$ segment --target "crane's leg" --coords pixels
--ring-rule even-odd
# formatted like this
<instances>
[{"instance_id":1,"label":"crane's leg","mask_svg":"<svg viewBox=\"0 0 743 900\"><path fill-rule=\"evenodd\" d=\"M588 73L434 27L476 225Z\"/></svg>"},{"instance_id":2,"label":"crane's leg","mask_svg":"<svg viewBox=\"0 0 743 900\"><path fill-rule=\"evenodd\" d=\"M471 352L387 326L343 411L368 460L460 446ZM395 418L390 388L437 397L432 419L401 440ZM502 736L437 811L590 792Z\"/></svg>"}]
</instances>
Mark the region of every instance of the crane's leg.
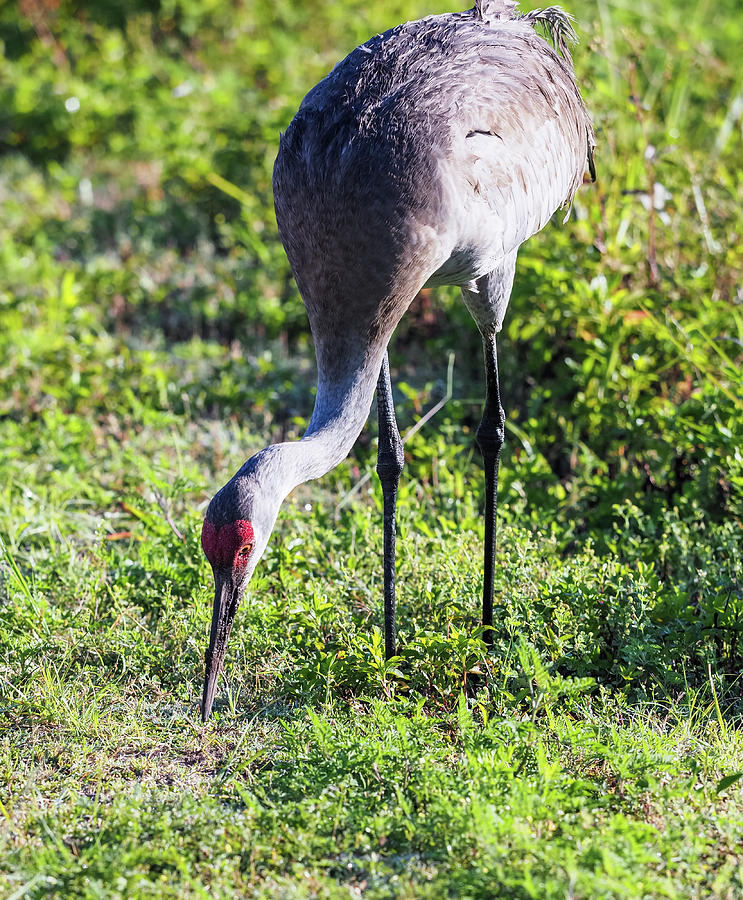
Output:
<instances>
[{"instance_id":1,"label":"crane's leg","mask_svg":"<svg viewBox=\"0 0 743 900\"><path fill-rule=\"evenodd\" d=\"M387 660L395 654L395 553L396 531L395 515L397 494L399 479L404 463L403 443L396 423L387 350L385 352L377 386L377 396L379 431L377 472L381 482L383 494L384 534L384 598L385 620L385 652Z\"/></svg>"},{"instance_id":2,"label":"crane's leg","mask_svg":"<svg viewBox=\"0 0 743 900\"><path fill-rule=\"evenodd\" d=\"M486 496L485 517L483 604L482 620L484 629L484 640L488 646L492 646L493 638L493 592L494 578L499 458L505 435L505 415L501 404L497 362L496 334L483 332L483 341L486 376L486 399L482 419L476 433L476 439L484 460Z\"/></svg>"},{"instance_id":3,"label":"crane's leg","mask_svg":"<svg viewBox=\"0 0 743 900\"><path fill-rule=\"evenodd\" d=\"M484 640L489 647L493 641L493 597L495 554L498 474L500 454L505 435L505 415L501 404L497 360L496 335L501 328L508 304L514 279L517 251L512 251L489 273L462 289L463 298L482 335L486 377L486 398L482 419L476 433L477 442L483 455L486 493L483 599L483 616Z\"/></svg>"}]
</instances>

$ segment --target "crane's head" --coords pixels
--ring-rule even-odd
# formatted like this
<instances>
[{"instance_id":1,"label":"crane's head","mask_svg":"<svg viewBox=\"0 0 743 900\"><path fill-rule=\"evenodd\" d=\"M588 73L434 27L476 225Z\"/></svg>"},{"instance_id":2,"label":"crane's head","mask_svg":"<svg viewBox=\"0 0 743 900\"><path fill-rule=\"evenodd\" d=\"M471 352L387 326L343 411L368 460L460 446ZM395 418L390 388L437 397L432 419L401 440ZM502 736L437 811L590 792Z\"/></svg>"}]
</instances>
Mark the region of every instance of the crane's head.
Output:
<instances>
[{"instance_id":1,"label":"crane's head","mask_svg":"<svg viewBox=\"0 0 743 900\"><path fill-rule=\"evenodd\" d=\"M247 469L247 465L214 496L208 507L202 529L201 541L203 550L213 569L215 592L209 644L205 657L205 676L201 708L202 720L206 721L211 712L219 674L224 661L227 642L236 612L246 587L265 549L274 525L282 497L266 491L253 469Z\"/></svg>"}]
</instances>

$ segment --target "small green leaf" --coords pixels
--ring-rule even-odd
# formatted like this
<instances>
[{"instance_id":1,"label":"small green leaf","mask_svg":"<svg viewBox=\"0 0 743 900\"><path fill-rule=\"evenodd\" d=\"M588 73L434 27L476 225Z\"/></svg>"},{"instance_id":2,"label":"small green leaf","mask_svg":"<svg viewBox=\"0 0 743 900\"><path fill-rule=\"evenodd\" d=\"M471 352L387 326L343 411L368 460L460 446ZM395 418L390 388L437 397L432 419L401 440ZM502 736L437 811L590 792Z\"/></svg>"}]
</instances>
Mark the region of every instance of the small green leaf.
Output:
<instances>
[{"instance_id":1,"label":"small green leaf","mask_svg":"<svg viewBox=\"0 0 743 900\"><path fill-rule=\"evenodd\" d=\"M728 788L742 778L743 778L743 772L739 772L724 777L719 781L716 790L716 794L719 794Z\"/></svg>"}]
</instances>

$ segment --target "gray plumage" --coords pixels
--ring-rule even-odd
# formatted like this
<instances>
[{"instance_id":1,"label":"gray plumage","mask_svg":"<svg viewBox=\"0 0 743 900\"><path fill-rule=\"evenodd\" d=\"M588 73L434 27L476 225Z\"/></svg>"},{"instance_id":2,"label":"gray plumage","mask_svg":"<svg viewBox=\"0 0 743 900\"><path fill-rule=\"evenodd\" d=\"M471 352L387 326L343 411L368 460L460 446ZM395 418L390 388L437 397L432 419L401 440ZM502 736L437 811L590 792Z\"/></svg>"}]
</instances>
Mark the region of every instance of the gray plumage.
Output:
<instances>
[{"instance_id":1,"label":"gray plumage","mask_svg":"<svg viewBox=\"0 0 743 900\"><path fill-rule=\"evenodd\" d=\"M266 546L281 502L295 485L328 472L347 455L366 421L389 339L412 299L426 285L457 284L484 338L489 396L478 441L495 440L495 476L503 429L495 356L495 334L500 330L510 295L519 245L544 226L558 208L571 202L589 159L592 174L593 130L575 81L567 44L575 38L569 16L556 6L519 16L511 0L478 0L473 10L411 21L372 38L347 56L306 97L281 140L274 170L274 193L278 229L309 316L318 361L318 390L312 418L303 440L274 445L252 457L211 502L206 519L218 528L238 520L249 520L256 536L237 599ZM212 667L209 654L202 714L208 715L221 659ZM554 49L533 28L542 25L555 43Z\"/></svg>"},{"instance_id":2,"label":"gray plumage","mask_svg":"<svg viewBox=\"0 0 743 900\"><path fill-rule=\"evenodd\" d=\"M532 30L532 22L553 22L559 35L562 16L544 11L521 20L513 15L514 4L491 2L464 13L434 16L393 28L356 49L307 95L281 142L274 170L276 212L281 236L305 303L318 352L322 410L325 403L324 374L329 374L335 387L356 372L358 362L373 354L370 377L372 388L388 338L417 291L426 284L457 284L477 293L476 280L497 269L510 280L514 253L527 238L543 227L558 207L572 200L593 147L592 130L569 63ZM471 301L479 326L500 328L508 297Z\"/></svg>"}]
</instances>

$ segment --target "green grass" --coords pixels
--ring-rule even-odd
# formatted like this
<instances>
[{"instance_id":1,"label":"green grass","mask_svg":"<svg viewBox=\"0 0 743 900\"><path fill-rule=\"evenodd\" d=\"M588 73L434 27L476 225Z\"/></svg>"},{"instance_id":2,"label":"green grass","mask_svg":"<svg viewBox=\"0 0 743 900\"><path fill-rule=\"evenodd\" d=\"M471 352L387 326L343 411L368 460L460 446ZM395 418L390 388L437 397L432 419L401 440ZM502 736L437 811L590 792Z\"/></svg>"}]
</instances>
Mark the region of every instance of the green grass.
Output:
<instances>
[{"instance_id":1,"label":"green grass","mask_svg":"<svg viewBox=\"0 0 743 900\"><path fill-rule=\"evenodd\" d=\"M582 39L573 56L597 130L599 182L581 189L568 223L555 222L523 248L500 353L509 436L502 466L495 646L486 654L479 627L482 472L473 437L483 399L479 339L455 291L423 292L390 347L401 428L406 431L444 396L453 359L452 393L435 417L409 438L400 496L398 557L400 657L385 663L381 635L381 496L376 480L374 427L365 430L348 462L291 496L236 620L213 720L200 724L198 704L211 607L211 574L199 548L200 522L209 497L248 455L268 442L300 436L312 407L314 357L304 314L276 233L269 178L279 136L306 91L346 52L378 30L442 8L415 2L220 3L195 0L76 5L64 0L0 9L0 741L0 895L7 897L272 897L736 898L743 895L743 638L743 335L740 21L736 3L571 3Z\"/></svg>"}]
</instances>

